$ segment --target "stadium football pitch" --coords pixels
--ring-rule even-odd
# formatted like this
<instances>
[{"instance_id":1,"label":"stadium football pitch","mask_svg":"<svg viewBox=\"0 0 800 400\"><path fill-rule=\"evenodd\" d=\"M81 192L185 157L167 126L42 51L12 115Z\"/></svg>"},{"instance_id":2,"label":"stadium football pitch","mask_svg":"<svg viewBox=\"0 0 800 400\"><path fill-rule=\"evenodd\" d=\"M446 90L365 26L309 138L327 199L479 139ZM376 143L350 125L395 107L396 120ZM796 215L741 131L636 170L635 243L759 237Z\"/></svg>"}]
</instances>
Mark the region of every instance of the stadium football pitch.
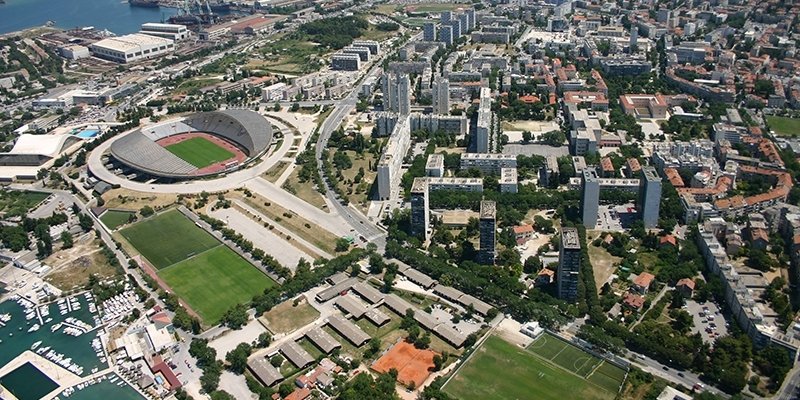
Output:
<instances>
[{"instance_id":1,"label":"stadium football pitch","mask_svg":"<svg viewBox=\"0 0 800 400\"><path fill-rule=\"evenodd\" d=\"M151 264L158 269L158 274L178 296L188 303L190 307L200 315L207 324L216 324L224 313L235 304L249 302L254 295L261 294L267 288L276 284L272 279L176 210L170 210L135 224L121 231L122 236Z\"/></svg>"},{"instance_id":2,"label":"stadium football pitch","mask_svg":"<svg viewBox=\"0 0 800 400\"><path fill-rule=\"evenodd\" d=\"M445 392L461 400L496 399L513 399L533 398L544 400L560 400L574 398L593 400L610 400L614 398L625 375L624 371L554 337L544 334L528 349L521 348L495 336L489 337L476 351L466 363L444 387ZM549 355L539 356L535 347L541 338L546 338L540 344L542 349L546 348ZM560 358L566 349L568 357ZM600 374L602 379L593 378L595 374ZM604 373L609 373L614 376L609 377Z\"/></svg>"},{"instance_id":3,"label":"stadium football pitch","mask_svg":"<svg viewBox=\"0 0 800 400\"><path fill-rule=\"evenodd\" d=\"M202 137L195 137L164 147L169 151L180 158L198 168L203 168L218 162L227 160L235 156L233 153Z\"/></svg>"}]
</instances>

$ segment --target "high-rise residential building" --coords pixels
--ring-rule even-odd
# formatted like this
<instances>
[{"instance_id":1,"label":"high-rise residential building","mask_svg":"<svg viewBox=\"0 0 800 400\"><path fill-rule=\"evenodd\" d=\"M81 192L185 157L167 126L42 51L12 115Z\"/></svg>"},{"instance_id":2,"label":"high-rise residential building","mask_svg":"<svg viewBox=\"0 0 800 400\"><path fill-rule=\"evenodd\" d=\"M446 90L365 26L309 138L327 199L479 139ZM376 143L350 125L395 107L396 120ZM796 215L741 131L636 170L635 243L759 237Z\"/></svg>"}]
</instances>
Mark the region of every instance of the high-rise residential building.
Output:
<instances>
[{"instance_id":1,"label":"high-rise residential building","mask_svg":"<svg viewBox=\"0 0 800 400\"><path fill-rule=\"evenodd\" d=\"M440 21L442 24L446 24L450 22L452 19L452 12L450 11L442 11L440 15Z\"/></svg>"},{"instance_id":2,"label":"high-rise residential building","mask_svg":"<svg viewBox=\"0 0 800 400\"><path fill-rule=\"evenodd\" d=\"M444 24L440 26L438 34L438 41L443 43L447 46L452 46L454 42L453 30L452 26Z\"/></svg>"},{"instance_id":3,"label":"high-rise residential building","mask_svg":"<svg viewBox=\"0 0 800 400\"><path fill-rule=\"evenodd\" d=\"M450 102L449 79L439 76L434 81L432 96L433 114L449 114L450 110Z\"/></svg>"},{"instance_id":4,"label":"high-rise residential building","mask_svg":"<svg viewBox=\"0 0 800 400\"><path fill-rule=\"evenodd\" d=\"M599 194L600 190L599 183L600 180L595 167L587 167L582 171L581 192L581 200L582 220L585 227L592 230L596 225L598 217L599 199Z\"/></svg>"},{"instance_id":5,"label":"high-rise residential building","mask_svg":"<svg viewBox=\"0 0 800 400\"><path fill-rule=\"evenodd\" d=\"M431 42L436 40L435 30L436 28L434 23L432 22L426 22L423 26L423 40Z\"/></svg>"},{"instance_id":6,"label":"high-rise residential building","mask_svg":"<svg viewBox=\"0 0 800 400\"><path fill-rule=\"evenodd\" d=\"M562 229L561 236L561 246L559 254L559 264L557 274L557 290L558 298L570 302L577 302L579 277L581 261L581 246L578 232L576 228L567 227Z\"/></svg>"},{"instance_id":7,"label":"high-rise residential building","mask_svg":"<svg viewBox=\"0 0 800 400\"><path fill-rule=\"evenodd\" d=\"M453 41L458 40L463 33L463 31L460 20L456 18L449 22L449 24L452 28L453 34Z\"/></svg>"},{"instance_id":8,"label":"high-rise residential building","mask_svg":"<svg viewBox=\"0 0 800 400\"><path fill-rule=\"evenodd\" d=\"M468 28L471 32L476 26L477 21L476 20L476 16L475 9L469 9L465 12L468 17Z\"/></svg>"},{"instance_id":9,"label":"high-rise residential building","mask_svg":"<svg viewBox=\"0 0 800 400\"><path fill-rule=\"evenodd\" d=\"M634 25L631 26L630 40L629 45L631 54L637 48L638 34L638 26Z\"/></svg>"},{"instance_id":10,"label":"high-rise residential building","mask_svg":"<svg viewBox=\"0 0 800 400\"><path fill-rule=\"evenodd\" d=\"M461 27L461 33L464 34L468 33L470 29L469 25L468 16L468 15L464 13L465 14L460 14L458 19L459 19Z\"/></svg>"},{"instance_id":11,"label":"high-rise residential building","mask_svg":"<svg viewBox=\"0 0 800 400\"><path fill-rule=\"evenodd\" d=\"M381 79L382 90L383 100L383 111L396 111L396 92L397 88L396 84L396 80L394 76L388 73L384 73Z\"/></svg>"},{"instance_id":12,"label":"high-rise residential building","mask_svg":"<svg viewBox=\"0 0 800 400\"><path fill-rule=\"evenodd\" d=\"M411 190L411 234L425 240L429 237L429 194L427 182L427 178L419 177L414 179Z\"/></svg>"},{"instance_id":13,"label":"high-rise residential building","mask_svg":"<svg viewBox=\"0 0 800 400\"><path fill-rule=\"evenodd\" d=\"M496 205L495 201L483 200L480 205L479 226L479 243L478 262L485 264L493 264L496 254Z\"/></svg>"},{"instance_id":14,"label":"high-rise residential building","mask_svg":"<svg viewBox=\"0 0 800 400\"><path fill-rule=\"evenodd\" d=\"M645 228L652 228L657 226L659 218L662 185L660 176L656 172L655 168L651 166L642 167L641 174L639 196L639 202L640 214L644 223Z\"/></svg>"},{"instance_id":15,"label":"high-rise residential building","mask_svg":"<svg viewBox=\"0 0 800 400\"><path fill-rule=\"evenodd\" d=\"M397 112L402 116L407 116L410 112L411 83L408 75L403 75L398 79L397 90Z\"/></svg>"},{"instance_id":16,"label":"high-rise residential building","mask_svg":"<svg viewBox=\"0 0 800 400\"><path fill-rule=\"evenodd\" d=\"M476 144L476 153L489 153L491 142L490 138L493 131L493 126L491 106L491 90L487 87L481 87L480 94L480 100L475 138Z\"/></svg>"},{"instance_id":17,"label":"high-rise residential building","mask_svg":"<svg viewBox=\"0 0 800 400\"><path fill-rule=\"evenodd\" d=\"M390 73L385 73L382 78L383 106L384 111L392 111L404 116L410 114L410 106L411 84L408 76L404 75L399 77Z\"/></svg>"}]
</instances>

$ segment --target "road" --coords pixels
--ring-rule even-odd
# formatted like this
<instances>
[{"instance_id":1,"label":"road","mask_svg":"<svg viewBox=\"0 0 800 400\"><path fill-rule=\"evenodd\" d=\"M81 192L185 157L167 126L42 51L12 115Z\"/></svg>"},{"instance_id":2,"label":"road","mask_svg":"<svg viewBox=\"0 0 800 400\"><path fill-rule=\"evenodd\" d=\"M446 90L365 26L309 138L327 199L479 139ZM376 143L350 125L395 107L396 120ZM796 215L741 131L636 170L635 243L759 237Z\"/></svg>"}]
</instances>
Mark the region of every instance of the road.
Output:
<instances>
[{"instance_id":1,"label":"road","mask_svg":"<svg viewBox=\"0 0 800 400\"><path fill-rule=\"evenodd\" d=\"M782 399L793 400L800 399L800 367L795 366L787 375L782 386L773 398L778 399Z\"/></svg>"},{"instance_id":2,"label":"road","mask_svg":"<svg viewBox=\"0 0 800 400\"><path fill-rule=\"evenodd\" d=\"M345 219L348 224L353 227L358 235L375 244L382 254L386 244L386 232L376 225L378 221L372 221L358 210L351 206L344 205L337 199L337 195L326 181L326 197L341 217ZM358 101L358 90L353 90L347 97L338 102L333 110L322 124L315 150L315 155L318 161L322 159L322 153L325 149L330 136L342 123L345 117L354 110ZM390 53L385 49L383 54L380 58L375 60L370 68L363 76L362 80L378 75L382 70L381 66L384 58ZM319 176L324 176L321 162L318 162L318 170ZM415 40L421 37L421 33L414 36L409 40Z\"/></svg>"},{"instance_id":3,"label":"road","mask_svg":"<svg viewBox=\"0 0 800 400\"><path fill-rule=\"evenodd\" d=\"M667 367L655 360L643 355L637 354L631 360L631 364L646 372L667 380L671 382L677 383L691 389L696 383L702 383L698 375L689 371L680 371ZM727 399L729 396L713 387L706 385L704 390Z\"/></svg>"}]
</instances>

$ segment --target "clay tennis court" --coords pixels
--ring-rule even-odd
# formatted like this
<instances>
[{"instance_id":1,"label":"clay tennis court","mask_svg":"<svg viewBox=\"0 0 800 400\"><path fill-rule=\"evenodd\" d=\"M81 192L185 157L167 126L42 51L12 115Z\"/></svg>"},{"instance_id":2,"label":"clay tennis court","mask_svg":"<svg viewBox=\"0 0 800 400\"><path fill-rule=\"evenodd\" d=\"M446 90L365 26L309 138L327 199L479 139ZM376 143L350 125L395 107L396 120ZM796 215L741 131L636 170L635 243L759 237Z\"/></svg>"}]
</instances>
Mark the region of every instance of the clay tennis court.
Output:
<instances>
[{"instance_id":1,"label":"clay tennis court","mask_svg":"<svg viewBox=\"0 0 800 400\"><path fill-rule=\"evenodd\" d=\"M241 164L248 156L238 147L230 142L223 139L217 136L201 132L190 132L188 133L182 133L170 136L157 140L156 143L163 147L165 147L186 141L195 138L201 138L206 140L235 155L228 159L214 163L198 169L192 174L197 175L204 175L222 172L231 166Z\"/></svg>"},{"instance_id":2,"label":"clay tennis court","mask_svg":"<svg viewBox=\"0 0 800 400\"><path fill-rule=\"evenodd\" d=\"M375 361L371 367L375 371L381 373L389 372L393 368L398 371L397 382L407 385L414 383L415 387L420 387L428 377L434 367L433 357L438 354L428 349L416 349L413 344L401 340L385 353L382 357Z\"/></svg>"}]
</instances>

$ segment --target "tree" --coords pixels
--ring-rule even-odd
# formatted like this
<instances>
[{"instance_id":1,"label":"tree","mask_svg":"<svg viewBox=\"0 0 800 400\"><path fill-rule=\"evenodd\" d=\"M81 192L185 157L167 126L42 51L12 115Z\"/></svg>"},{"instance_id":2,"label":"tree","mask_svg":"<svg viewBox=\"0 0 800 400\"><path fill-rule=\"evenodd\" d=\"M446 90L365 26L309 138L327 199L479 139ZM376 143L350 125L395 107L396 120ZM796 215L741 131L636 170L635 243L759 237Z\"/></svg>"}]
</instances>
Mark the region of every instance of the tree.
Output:
<instances>
[{"instance_id":1,"label":"tree","mask_svg":"<svg viewBox=\"0 0 800 400\"><path fill-rule=\"evenodd\" d=\"M241 329L247 322L249 318L247 311L244 305L240 304L236 304L224 314L222 318L222 322L227 326L235 330Z\"/></svg>"},{"instance_id":2,"label":"tree","mask_svg":"<svg viewBox=\"0 0 800 400\"><path fill-rule=\"evenodd\" d=\"M300 107L299 103L295 102L295 104L294 102L290 108L291 113L292 112L296 112L298 111Z\"/></svg>"},{"instance_id":3,"label":"tree","mask_svg":"<svg viewBox=\"0 0 800 400\"><path fill-rule=\"evenodd\" d=\"M229 366L228 366L231 371L237 374L243 374L247 366L247 359L251 353L252 348L249 344L245 343L240 343L237 347L226 354L226 361L228 362Z\"/></svg>"},{"instance_id":4,"label":"tree","mask_svg":"<svg viewBox=\"0 0 800 400\"><path fill-rule=\"evenodd\" d=\"M207 393L212 393L218 388L220 376L221 375L219 370L214 368L208 368L204 370L204 371L200 379L201 386L203 390Z\"/></svg>"},{"instance_id":5,"label":"tree","mask_svg":"<svg viewBox=\"0 0 800 400\"><path fill-rule=\"evenodd\" d=\"M532 133L529 131L526 130L522 132L522 139L524 143L527 143L531 141L532 139Z\"/></svg>"},{"instance_id":6,"label":"tree","mask_svg":"<svg viewBox=\"0 0 800 400\"><path fill-rule=\"evenodd\" d=\"M442 355L436 354L433 358L434 367L434 371L438 371L441 370L446 360Z\"/></svg>"},{"instance_id":7,"label":"tree","mask_svg":"<svg viewBox=\"0 0 800 400\"><path fill-rule=\"evenodd\" d=\"M348 250L350 246L350 242L348 239L344 238L339 238L336 240L335 247L335 251L338 252L344 252Z\"/></svg>"},{"instance_id":8,"label":"tree","mask_svg":"<svg viewBox=\"0 0 800 400\"><path fill-rule=\"evenodd\" d=\"M66 230L61 234L60 238L62 243L62 248L64 249L68 249L72 247L73 247L73 237L71 233Z\"/></svg>"},{"instance_id":9,"label":"tree","mask_svg":"<svg viewBox=\"0 0 800 400\"><path fill-rule=\"evenodd\" d=\"M218 391L215 391L210 394L211 400L236 400L236 398L232 395L225 391L221 390L216 390Z\"/></svg>"},{"instance_id":10,"label":"tree","mask_svg":"<svg viewBox=\"0 0 800 400\"><path fill-rule=\"evenodd\" d=\"M270 358L270 363L272 366L277 368L281 366L283 362L283 358L279 355L274 355L274 356Z\"/></svg>"},{"instance_id":11,"label":"tree","mask_svg":"<svg viewBox=\"0 0 800 400\"><path fill-rule=\"evenodd\" d=\"M155 213L152 207L151 207L147 205L140 209L140 213L143 217L147 217L151 216Z\"/></svg>"},{"instance_id":12,"label":"tree","mask_svg":"<svg viewBox=\"0 0 800 400\"><path fill-rule=\"evenodd\" d=\"M282 398L286 397L294 391L294 385L291 384L287 382L283 382L279 387L278 391Z\"/></svg>"},{"instance_id":13,"label":"tree","mask_svg":"<svg viewBox=\"0 0 800 400\"><path fill-rule=\"evenodd\" d=\"M260 348L264 348L268 346L271 342L272 338L270 334L266 332L262 332L258 337L255 347Z\"/></svg>"}]
</instances>

